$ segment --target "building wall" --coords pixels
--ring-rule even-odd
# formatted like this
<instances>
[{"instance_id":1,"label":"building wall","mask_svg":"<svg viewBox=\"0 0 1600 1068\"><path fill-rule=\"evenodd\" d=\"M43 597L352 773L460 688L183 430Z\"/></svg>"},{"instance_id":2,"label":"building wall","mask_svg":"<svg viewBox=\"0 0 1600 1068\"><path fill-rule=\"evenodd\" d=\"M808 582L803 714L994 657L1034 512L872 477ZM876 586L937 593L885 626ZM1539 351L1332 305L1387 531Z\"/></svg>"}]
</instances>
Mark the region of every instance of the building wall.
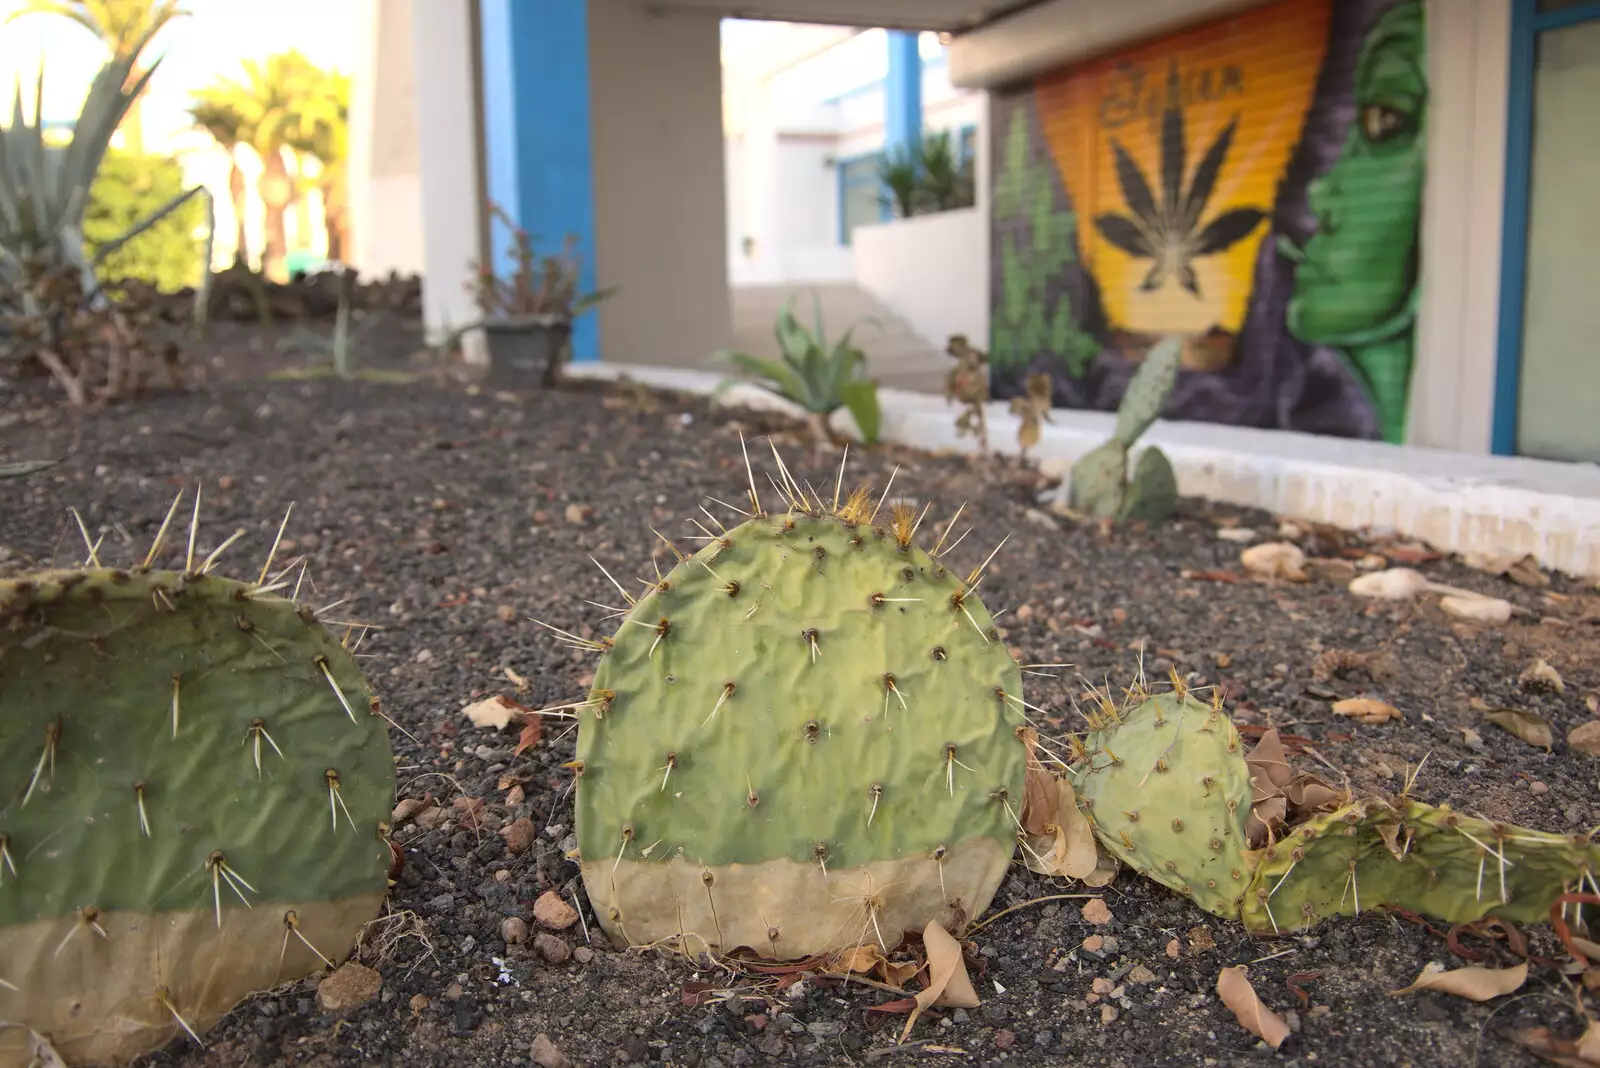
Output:
<instances>
[{"instance_id":1,"label":"building wall","mask_svg":"<svg viewBox=\"0 0 1600 1068\"><path fill-rule=\"evenodd\" d=\"M1429 35L1430 76L1428 169L1422 239L1425 282L1419 314L1410 439L1417 444L1479 452L1490 450L1495 383L1501 274L1501 241L1507 134L1509 45L1511 0L1438 0L1430 6Z\"/></svg>"},{"instance_id":2,"label":"building wall","mask_svg":"<svg viewBox=\"0 0 1600 1068\"><path fill-rule=\"evenodd\" d=\"M1049 374L1059 406L1113 409L1138 363L1162 335L1185 337L1184 371L1164 413L1177 418L1395 440L1405 439L1422 280L1421 223L1428 141L1429 38L1422 0L1280 0L1035 77L995 97L991 147L994 169L991 352L998 396L1016 394L1030 373ZM1036 207L1042 198L1052 206L1043 221Z\"/></svg>"},{"instance_id":3,"label":"building wall","mask_svg":"<svg viewBox=\"0 0 1600 1068\"><path fill-rule=\"evenodd\" d=\"M425 259L422 229L423 205L418 142L417 103L414 75L411 4L382 0L362 0L363 23L371 28L352 78L349 190L350 216L350 262L365 276L385 275L392 270L404 273L424 273Z\"/></svg>"},{"instance_id":4,"label":"building wall","mask_svg":"<svg viewBox=\"0 0 1600 1068\"><path fill-rule=\"evenodd\" d=\"M599 286L619 286L619 293L599 308L602 359L620 362L681 364L698 362L730 341L719 21L702 15L653 15L643 3L589 0L592 174L595 211L595 262Z\"/></svg>"}]
</instances>

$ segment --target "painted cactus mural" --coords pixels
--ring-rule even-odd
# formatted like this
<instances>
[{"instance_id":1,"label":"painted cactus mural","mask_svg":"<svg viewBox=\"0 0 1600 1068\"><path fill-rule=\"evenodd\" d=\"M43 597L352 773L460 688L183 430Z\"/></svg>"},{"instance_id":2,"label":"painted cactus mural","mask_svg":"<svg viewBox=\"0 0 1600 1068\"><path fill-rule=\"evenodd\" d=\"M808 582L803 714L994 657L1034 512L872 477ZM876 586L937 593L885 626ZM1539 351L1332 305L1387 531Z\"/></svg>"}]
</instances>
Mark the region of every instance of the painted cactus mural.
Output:
<instances>
[{"instance_id":1,"label":"painted cactus mural","mask_svg":"<svg viewBox=\"0 0 1600 1068\"><path fill-rule=\"evenodd\" d=\"M1112 410L1146 352L1165 334L1184 337L1183 372L1163 414L1173 418L1401 441L1405 432L1419 283L1419 240L1427 99L1424 11L1421 0L1285 0L1044 77L996 99L992 364L995 397L1020 395L1029 373L1048 373L1057 406Z\"/></svg>"}]
</instances>

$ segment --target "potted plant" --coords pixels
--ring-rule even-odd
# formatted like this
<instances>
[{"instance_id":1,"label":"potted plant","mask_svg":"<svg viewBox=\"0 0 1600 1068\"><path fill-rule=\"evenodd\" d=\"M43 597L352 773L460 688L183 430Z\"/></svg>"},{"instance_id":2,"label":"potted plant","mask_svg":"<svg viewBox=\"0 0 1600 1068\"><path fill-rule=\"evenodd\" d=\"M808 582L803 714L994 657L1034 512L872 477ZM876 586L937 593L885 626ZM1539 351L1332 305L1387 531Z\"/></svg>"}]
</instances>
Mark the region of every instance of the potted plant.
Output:
<instances>
[{"instance_id":1,"label":"potted plant","mask_svg":"<svg viewBox=\"0 0 1600 1068\"><path fill-rule=\"evenodd\" d=\"M474 325L484 330L489 358L489 382L502 385L522 385L532 380L547 388L559 382L562 365L569 353L572 329L577 318L616 291L612 288L579 295L582 260L576 249L576 237L568 235L559 254L538 255L530 235L513 221L498 204L490 204L491 216L509 229L513 237L512 270L508 277L500 278L489 264L479 264L471 284L482 319Z\"/></svg>"}]
</instances>

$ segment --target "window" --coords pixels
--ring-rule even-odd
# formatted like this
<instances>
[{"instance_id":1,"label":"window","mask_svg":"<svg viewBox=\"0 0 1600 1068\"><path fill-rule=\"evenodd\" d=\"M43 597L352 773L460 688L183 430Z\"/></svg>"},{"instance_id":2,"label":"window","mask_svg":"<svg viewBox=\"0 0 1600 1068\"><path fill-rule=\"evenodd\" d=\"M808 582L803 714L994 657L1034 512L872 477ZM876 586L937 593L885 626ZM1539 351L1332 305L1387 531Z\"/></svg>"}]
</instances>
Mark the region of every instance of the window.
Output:
<instances>
[{"instance_id":1,"label":"window","mask_svg":"<svg viewBox=\"0 0 1600 1068\"><path fill-rule=\"evenodd\" d=\"M881 152L839 161L840 217L840 244L850 246L853 230L858 226L880 222L884 217L884 208L880 199L879 165L882 156Z\"/></svg>"}]
</instances>

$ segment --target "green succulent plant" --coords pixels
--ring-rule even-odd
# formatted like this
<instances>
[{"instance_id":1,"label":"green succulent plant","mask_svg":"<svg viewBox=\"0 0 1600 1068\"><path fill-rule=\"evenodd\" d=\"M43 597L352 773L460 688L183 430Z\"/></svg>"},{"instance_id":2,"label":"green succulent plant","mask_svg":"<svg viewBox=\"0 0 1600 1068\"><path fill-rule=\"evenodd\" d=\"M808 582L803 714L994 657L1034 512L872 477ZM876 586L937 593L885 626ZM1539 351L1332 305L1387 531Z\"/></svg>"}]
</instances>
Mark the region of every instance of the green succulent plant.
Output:
<instances>
[{"instance_id":1,"label":"green succulent plant","mask_svg":"<svg viewBox=\"0 0 1600 1068\"><path fill-rule=\"evenodd\" d=\"M876 324L876 320L866 316L850 326L832 344L828 343L818 294L813 289L814 329L808 330L792 311L796 294L791 295L779 313L774 330L780 354L776 360L733 350L719 350L712 359L732 364L775 393L799 405L809 416L814 436L820 441L827 437L826 418L841 407L849 410L868 445L877 442L882 419L876 382L866 377L867 359L864 351L853 343L854 330L863 323ZM731 378L718 388L719 393L737 383Z\"/></svg>"},{"instance_id":2,"label":"green succulent plant","mask_svg":"<svg viewBox=\"0 0 1600 1068\"><path fill-rule=\"evenodd\" d=\"M1241 922L1252 933L1270 935L1307 930L1329 919L1384 908L1401 909L1452 924L1468 924L1493 916L1519 923L1546 921L1563 893L1593 891L1600 864L1600 845L1584 834L1561 835L1473 817L1402 795L1354 800L1305 774L1294 774L1274 731L1249 752L1220 704L1202 702L1179 683L1171 693L1151 694L1141 682L1121 707L1103 698L1069 776L1101 847L1140 874L1166 885L1216 915Z\"/></svg>"},{"instance_id":3,"label":"green succulent plant","mask_svg":"<svg viewBox=\"0 0 1600 1068\"><path fill-rule=\"evenodd\" d=\"M1177 379L1182 353L1182 339L1168 336L1152 348L1129 381L1117 414L1116 426L1111 439L1080 457L1070 471L1069 500L1072 509L1101 518L1124 519L1162 519L1172 514L1178 502L1178 487L1175 473L1165 453L1154 445L1144 448L1129 473L1129 454L1133 445L1156 420Z\"/></svg>"},{"instance_id":4,"label":"green succulent plant","mask_svg":"<svg viewBox=\"0 0 1600 1068\"><path fill-rule=\"evenodd\" d=\"M1170 71L1159 144L1161 156L1161 189L1159 199L1138 164L1116 138L1111 139L1116 175L1129 214L1103 213L1094 222L1103 239L1131 257L1154 261L1140 286L1142 291L1156 291L1171 277L1196 298L1202 297L1193 261L1223 252L1248 237L1268 214L1257 207L1227 209L1201 226L1234 136L1239 118L1230 120L1204 154L1186 186L1187 147L1181 85L1175 60Z\"/></svg>"},{"instance_id":5,"label":"green succulent plant","mask_svg":"<svg viewBox=\"0 0 1600 1068\"><path fill-rule=\"evenodd\" d=\"M31 1036L42 1036L68 1064L126 1063L186 1033L196 1040L243 997L334 964L354 947L360 928L378 914L387 891L391 854L386 835L396 781L387 723L351 652L316 611L286 595L293 573L240 582L213 572L220 548L201 560L191 533L189 556L179 570L154 567L162 537L141 566L125 569L101 565L94 547L82 568L30 572L0 581L0 1015L0 1064L26 1063Z\"/></svg>"},{"instance_id":6,"label":"green succulent plant","mask_svg":"<svg viewBox=\"0 0 1600 1068\"><path fill-rule=\"evenodd\" d=\"M596 642L567 638L601 654L590 693L565 708L579 715L575 817L583 880L602 927L620 945L671 942L694 951L750 949L763 956L790 960L863 944L892 950L904 932L935 922L955 928L987 908L1015 852L1027 761L1021 669L1008 653L974 590L983 568L961 577L948 568L937 543L929 553L912 541L920 517L907 505L886 506L863 489L831 504L800 487L782 467L780 509L766 510L751 478L749 519L715 537L628 606L613 635Z\"/></svg>"}]
</instances>

